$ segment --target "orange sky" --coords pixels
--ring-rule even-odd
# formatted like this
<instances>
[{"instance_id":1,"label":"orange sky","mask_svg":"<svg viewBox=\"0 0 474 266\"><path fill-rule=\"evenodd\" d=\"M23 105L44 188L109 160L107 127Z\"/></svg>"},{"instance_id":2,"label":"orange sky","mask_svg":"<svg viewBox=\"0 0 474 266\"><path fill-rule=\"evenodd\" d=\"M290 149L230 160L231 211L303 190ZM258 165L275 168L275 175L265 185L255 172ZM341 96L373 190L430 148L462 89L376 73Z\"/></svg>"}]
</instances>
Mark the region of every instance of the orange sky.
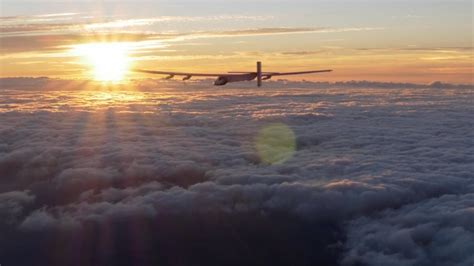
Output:
<instances>
[{"instance_id":1,"label":"orange sky","mask_svg":"<svg viewBox=\"0 0 474 266\"><path fill-rule=\"evenodd\" d=\"M21 1L4 1L0 23L0 77L25 76L43 76L63 78L95 78L90 66L83 56L74 52L78 45L90 43L122 43L127 46L127 52L132 67L163 70L202 72L253 71L257 60L264 61L264 71L286 71L328 68L336 70L330 74L304 76L308 80L336 81L341 80L365 80L428 83L437 80L454 83L474 83L473 76L472 17L470 1L441 1L429 4L426 0L417 0L407 6L391 1L378 1L366 6L355 0L348 5L338 0L331 4L325 3L301 1L279 3L256 12L248 7L225 5L220 9L207 4L197 3L195 8L189 8L189 4L168 5L159 1L129 11L126 4L98 1L62 5L38 3L27 6ZM128 78L141 77L129 72ZM314 7L314 12L307 11Z\"/></svg>"}]
</instances>

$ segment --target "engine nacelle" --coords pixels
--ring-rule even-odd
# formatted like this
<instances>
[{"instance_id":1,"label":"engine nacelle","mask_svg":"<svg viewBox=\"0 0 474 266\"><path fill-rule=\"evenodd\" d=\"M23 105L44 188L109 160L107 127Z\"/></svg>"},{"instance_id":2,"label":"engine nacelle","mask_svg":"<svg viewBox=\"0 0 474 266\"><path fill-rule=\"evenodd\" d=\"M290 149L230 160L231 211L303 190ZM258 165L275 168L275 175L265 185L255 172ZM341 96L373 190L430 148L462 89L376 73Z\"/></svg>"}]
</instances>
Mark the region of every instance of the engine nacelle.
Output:
<instances>
[{"instance_id":1,"label":"engine nacelle","mask_svg":"<svg viewBox=\"0 0 474 266\"><path fill-rule=\"evenodd\" d=\"M188 76L183 77L183 81L189 80L193 77L190 75L186 75Z\"/></svg>"},{"instance_id":2,"label":"engine nacelle","mask_svg":"<svg viewBox=\"0 0 474 266\"><path fill-rule=\"evenodd\" d=\"M256 78L257 77L257 73L249 73L245 74L235 74L219 76L217 80L214 83L214 85L218 86L222 86L227 84L228 83L238 82L245 81L250 81Z\"/></svg>"},{"instance_id":3,"label":"engine nacelle","mask_svg":"<svg viewBox=\"0 0 474 266\"><path fill-rule=\"evenodd\" d=\"M218 77L218 78L214 83L215 86L221 86L226 85L229 81L226 77L220 76L222 77Z\"/></svg>"}]
</instances>

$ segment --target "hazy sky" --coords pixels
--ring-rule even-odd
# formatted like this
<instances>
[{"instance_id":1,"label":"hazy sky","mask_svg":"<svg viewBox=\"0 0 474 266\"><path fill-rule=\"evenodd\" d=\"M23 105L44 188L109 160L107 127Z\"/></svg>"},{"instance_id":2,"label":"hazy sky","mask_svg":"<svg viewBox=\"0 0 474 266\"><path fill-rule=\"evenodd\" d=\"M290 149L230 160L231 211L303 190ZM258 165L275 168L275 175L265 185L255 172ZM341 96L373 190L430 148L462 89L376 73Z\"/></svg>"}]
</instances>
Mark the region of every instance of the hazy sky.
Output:
<instances>
[{"instance_id":1,"label":"hazy sky","mask_svg":"<svg viewBox=\"0 0 474 266\"><path fill-rule=\"evenodd\" d=\"M87 77L88 69L72 51L78 44L102 42L126 42L135 67L166 70L214 72L218 71L253 69L255 61L262 60L267 70L277 71L319 68L332 68L337 70L330 75L308 77L309 79L336 80L366 79L373 80L419 82L430 82L436 80L459 83L473 83L473 12L472 1L459 0L439 1L422 0L408 1L353 0L339 1L144 1L44 1L2 0L0 12L2 17L0 21L0 76L50 76L66 78Z\"/></svg>"}]
</instances>

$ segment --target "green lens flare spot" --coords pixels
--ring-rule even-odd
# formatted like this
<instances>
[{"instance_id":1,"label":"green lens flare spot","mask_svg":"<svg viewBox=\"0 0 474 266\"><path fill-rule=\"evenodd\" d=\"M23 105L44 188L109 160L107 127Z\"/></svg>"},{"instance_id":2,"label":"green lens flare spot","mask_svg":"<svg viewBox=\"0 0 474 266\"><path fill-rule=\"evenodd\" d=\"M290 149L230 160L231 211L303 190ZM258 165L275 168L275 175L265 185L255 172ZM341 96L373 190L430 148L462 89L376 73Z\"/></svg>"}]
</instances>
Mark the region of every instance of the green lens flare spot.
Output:
<instances>
[{"instance_id":1,"label":"green lens flare spot","mask_svg":"<svg viewBox=\"0 0 474 266\"><path fill-rule=\"evenodd\" d=\"M271 125L266 126L260 130L256 139L256 149L262 163L267 164L281 164L285 162L291 158L295 152L296 148L296 139L293 130L286 125L281 123L269 124Z\"/></svg>"}]
</instances>

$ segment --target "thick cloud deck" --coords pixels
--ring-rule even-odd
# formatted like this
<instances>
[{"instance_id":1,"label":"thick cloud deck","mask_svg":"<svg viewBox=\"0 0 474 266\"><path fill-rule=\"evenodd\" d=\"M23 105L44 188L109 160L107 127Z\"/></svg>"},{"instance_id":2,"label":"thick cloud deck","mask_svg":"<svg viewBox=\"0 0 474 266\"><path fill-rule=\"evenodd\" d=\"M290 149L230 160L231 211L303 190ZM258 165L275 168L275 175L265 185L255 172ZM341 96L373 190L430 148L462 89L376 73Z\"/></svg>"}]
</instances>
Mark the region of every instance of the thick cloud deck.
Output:
<instances>
[{"instance_id":1,"label":"thick cloud deck","mask_svg":"<svg viewBox=\"0 0 474 266\"><path fill-rule=\"evenodd\" d=\"M347 243L349 253L345 260L346 264L352 264L356 262L374 265L470 265L474 259L474 209L474 193L462 195L447 195L415 204L408 205L398 210L388 210L369 218L360 218L350 223L349 230L349 239Z\"/></svg>"},{"instance_id":2,"label":"thick cloud deck","mask_svg":"<svg viewBox=\"0 0 474 266\"><path fill-rule=\"evenodd\" d=\"M268 83L266 88L258 89L246 84L221 88L210 87L207 81L188 83L162 83L154 80L138 81L128 86L102 86L89 82L40 79L2 79L0 106L0 216L0 263L7 265L31 265L37 263L48 265L190 265L259 265L263 264L288 265L342 264L349 265L472 265L473 222L474 162L472 87L438 83L427 86L372 83ZM276 124L284 125L294 132L296 151L285 161L272 164L259 157L256 147L260 130Z\"/></svg>"}]
</instances>

